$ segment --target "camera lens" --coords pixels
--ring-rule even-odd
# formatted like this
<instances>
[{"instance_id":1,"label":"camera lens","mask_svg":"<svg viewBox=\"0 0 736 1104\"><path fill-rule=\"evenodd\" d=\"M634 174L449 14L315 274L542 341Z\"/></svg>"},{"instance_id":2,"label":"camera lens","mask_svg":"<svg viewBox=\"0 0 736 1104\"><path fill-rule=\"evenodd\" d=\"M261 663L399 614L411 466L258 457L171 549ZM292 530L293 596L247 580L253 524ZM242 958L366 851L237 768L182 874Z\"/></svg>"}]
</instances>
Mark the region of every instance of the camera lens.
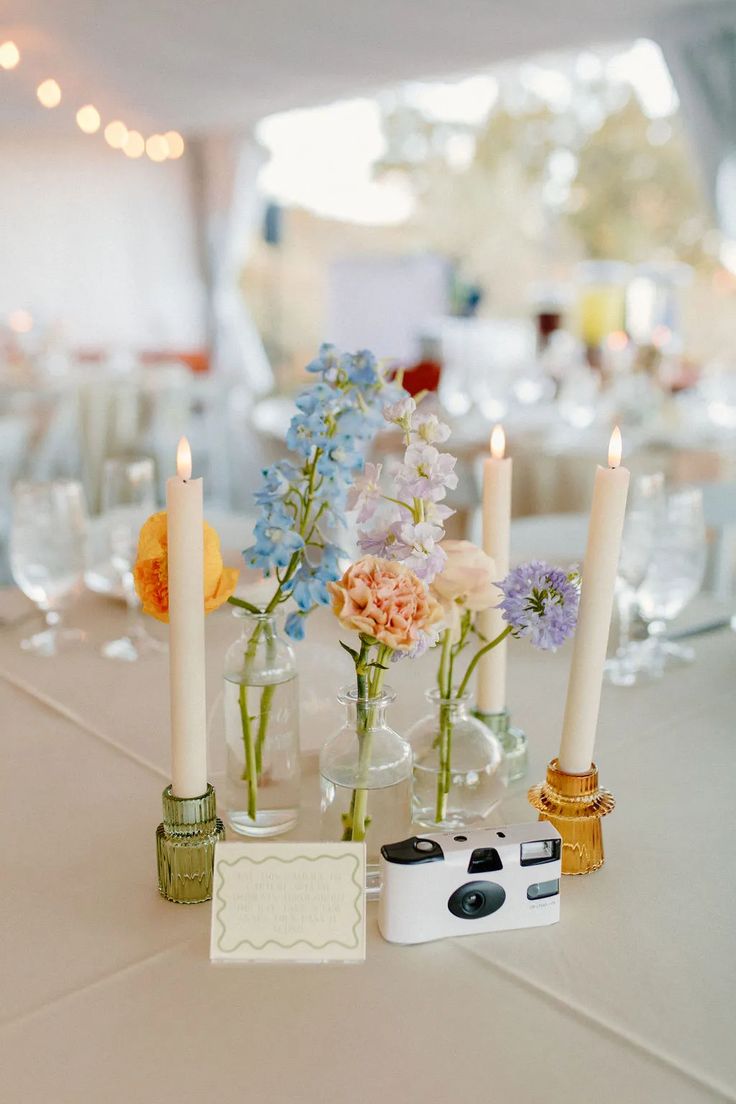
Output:
<instances>
[{"instance_id":1,"label":"camera lens","mask_svg":"<svg viewBox=\"0 0 736 1104\"><path fill-rule=\"evenodd\" d=\"M462 920L470 919L476 920L490 915L503 906L506 895L504 888L497 883L483 880L477 880L460 885L449 897L447 904L450 913Z\"/></svg>"},{"instance_id":2,"label":"camera lens","mask_svg":"<svg viewBox=\"0 0 736 1104\"><path fill-rule=\"evenodd\" d=\"M483 894L476 892L470 892L463 898L461 906L464 912L468 915L474 915L482 909L485 903L485 898Z\"/></svg>"}]
</instances>

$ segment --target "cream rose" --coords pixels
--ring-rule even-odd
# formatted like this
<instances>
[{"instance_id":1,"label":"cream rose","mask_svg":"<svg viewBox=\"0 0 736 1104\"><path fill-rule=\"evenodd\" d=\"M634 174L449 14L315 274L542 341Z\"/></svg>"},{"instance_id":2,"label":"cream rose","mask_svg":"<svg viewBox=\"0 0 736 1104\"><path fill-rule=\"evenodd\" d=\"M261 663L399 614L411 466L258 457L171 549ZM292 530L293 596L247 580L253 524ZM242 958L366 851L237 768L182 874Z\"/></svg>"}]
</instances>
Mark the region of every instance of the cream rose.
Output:
<instances>
[{"instance_id":1,"label":"cream rose","mask_svg":"<svg viewBox=\"0 0 736 1104\"><path fill-rule=\"evenodd\" d=\"M443 617L440 605L414 573L404 564L369 555L349 566L340 580L327 584L332 596L332 608L340 623L346 628L368 636L395 650L408 651L415 645L421 631L427 630Z\"/></svg>"},{"instance_id":2,"label":"cream rose","mask_svg":"<svg viewBox=\"0 0 736 1104\"><path fill-rule=\"evenodd\" d=\"M431 586L431 591L442 607L446 625L451 628L455 637L459 629L460 617L463 611L478 612L496 604L500 596L495 581L495 565L493 559L475 544L466 540L444 540L440 546L446 554L446 562L442 572L435 578Z\"/></svg>"}]
</instances>

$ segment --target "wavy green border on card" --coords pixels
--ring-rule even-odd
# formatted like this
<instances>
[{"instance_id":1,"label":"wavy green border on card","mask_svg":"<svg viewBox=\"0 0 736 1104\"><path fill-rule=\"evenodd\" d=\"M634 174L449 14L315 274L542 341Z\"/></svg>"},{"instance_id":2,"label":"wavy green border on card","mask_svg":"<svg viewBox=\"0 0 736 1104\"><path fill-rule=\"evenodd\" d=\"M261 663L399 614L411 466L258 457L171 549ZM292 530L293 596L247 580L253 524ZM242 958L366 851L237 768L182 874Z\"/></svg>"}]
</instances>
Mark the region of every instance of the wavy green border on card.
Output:
<instances>
[{"instance_id":1,"label":"wavy green border on card","mask_svg":"<svg viewBox=\"0 0 736 1104\"><path fill-rule=\"evenodd\" d=\"M350 854L335 855L324 854L316 856L297 855L290 859L285 859L279 856L271 855L258 859L242 855L232 861L221 859L216 863L216 873L219 877L219 883L216 888L215 899L220 903L215 915L222 931L216 940L218 949L225 954L232 954L243 945L248 945L254 950L263 950L269 943L288 951L302 942L316 951L321 950L332 944L350 950L357 948L359 944L358 929L362 922L362 914L358 904L363 894L363 885L358 876L361 864L357 856ZM273 861L288 865L296 861L317 862L324 860L342 861L347 858L353 860L355 867L351 876L356 888L354 904L356 919L352 927L353 943L346 943L335 939L331 939L321 944L316 944L306 939L298 939L288 945L274 939L268 939L262 944L258 945L247 939L239 940L233 948L224 948L222 941L227 933L221 914L228 903L220 895L224 882L223 866L233 867L244 861L258 866Z\"/></svg>"}]
</instances>

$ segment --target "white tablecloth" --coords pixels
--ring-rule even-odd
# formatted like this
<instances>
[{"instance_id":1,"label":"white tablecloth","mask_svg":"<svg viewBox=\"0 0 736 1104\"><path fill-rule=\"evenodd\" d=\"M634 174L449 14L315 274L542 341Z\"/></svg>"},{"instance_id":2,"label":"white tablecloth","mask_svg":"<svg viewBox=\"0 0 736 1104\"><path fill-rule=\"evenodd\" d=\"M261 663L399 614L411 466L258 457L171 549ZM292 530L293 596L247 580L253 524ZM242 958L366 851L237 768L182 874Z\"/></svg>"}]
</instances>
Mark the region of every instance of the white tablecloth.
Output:
<instances>
[{"instance_id":1,"label":"white tablecloth","mask_svg":"<svg viewBox=\"0 0 736 1104\"><path fill-rule=\"evenodd\" d=\"M597 756L603 781L617 795L617 809L605 822L607 865L589 878L564 879L561 924L402 948L382 942L369 905L368 958L362 967L213 967L208 960L209 906L185 908L163 902L156 892L154 838L168 762L166 659L160 656L127 666L99 658L98 645L123 629L123 611L113 603L88 595L72 618L90 631L89 646L49 662L20 653L17 643L29 625L0 628L0 708L2 715L3 934L0 963L3 993L0 1062L3 1104L76 1104L101 1098L105 1104L259 1100L271 1104L333 1101L438 1104L458 1100L508 1101L685 1102L736 1100L734 1025L736 898L732 847L736 636L723 632L697 639L698 662L654 685L604 691ZM558 740L570 650L542 657L523 642L511 642L510 697L515 719L530 735L530 781L541 779ZM325 610L311 621L308 640L298 647L305 749L312 753L339 718L334 691L351 673ZM399 696L392 718L399 731L417 714L434 659L391 671ZM217 697L223 650L236 628L225 610L208 619L209 694ZM317 778L308 753L301 838L316 831ZM532 819L523 784L506 800L498 822ZM0 616L24 608L20 596L10 591L0 597ZM218 745L210 754L214 781L223 758Z\"/></svg>"}]
</instances>

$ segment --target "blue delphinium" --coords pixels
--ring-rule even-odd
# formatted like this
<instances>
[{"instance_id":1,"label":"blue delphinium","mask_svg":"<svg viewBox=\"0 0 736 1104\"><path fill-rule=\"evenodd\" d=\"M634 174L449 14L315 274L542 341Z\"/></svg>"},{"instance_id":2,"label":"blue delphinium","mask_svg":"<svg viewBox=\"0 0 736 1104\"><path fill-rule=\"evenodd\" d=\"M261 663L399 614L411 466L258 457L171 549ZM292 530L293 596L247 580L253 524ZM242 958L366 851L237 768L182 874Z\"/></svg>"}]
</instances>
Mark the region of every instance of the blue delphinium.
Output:
<instances>
[{"instance_id":1,"label":"blue delphinium","mask_svg":"<svg viewBox=\"0 0 736 1104\"><path fill-rule=\"evenodd\" d=\"M291 596L298 608L286 618L285 631L294 639L303 639L306 615L316 606L329 604L328 582L339 579L340 548L325 536L325 529L343 525L348 491L356 475L362 470L365 447L381 424L384 404L397 402L406 395L399 383L387 379L387 374L368 350L349 355L325 344L306 370L319 378L296 397L297 413L293 416L285 442L298 459L281 461L263 470L263 482L255 497L260 513L255 529L255 543L243 552L246 563L276 577L276 587L265 611L272 612ZM254 609L240 599L230 599L235 604Z\"/></svg>"},{"instance_id":2,"label":"blue delphinium","mask_svg":"<svg viewBox=\"0 0 736 1104\"><path fill-rule=\"evenodd\" d=\"M498 607L515 636L528 638L536 648L555 651L575 631L579 602L579 577L576 572L569 573L540 561L531 561L514 569L498 584L504 596Z\"/></svg>"}]
</instances>

